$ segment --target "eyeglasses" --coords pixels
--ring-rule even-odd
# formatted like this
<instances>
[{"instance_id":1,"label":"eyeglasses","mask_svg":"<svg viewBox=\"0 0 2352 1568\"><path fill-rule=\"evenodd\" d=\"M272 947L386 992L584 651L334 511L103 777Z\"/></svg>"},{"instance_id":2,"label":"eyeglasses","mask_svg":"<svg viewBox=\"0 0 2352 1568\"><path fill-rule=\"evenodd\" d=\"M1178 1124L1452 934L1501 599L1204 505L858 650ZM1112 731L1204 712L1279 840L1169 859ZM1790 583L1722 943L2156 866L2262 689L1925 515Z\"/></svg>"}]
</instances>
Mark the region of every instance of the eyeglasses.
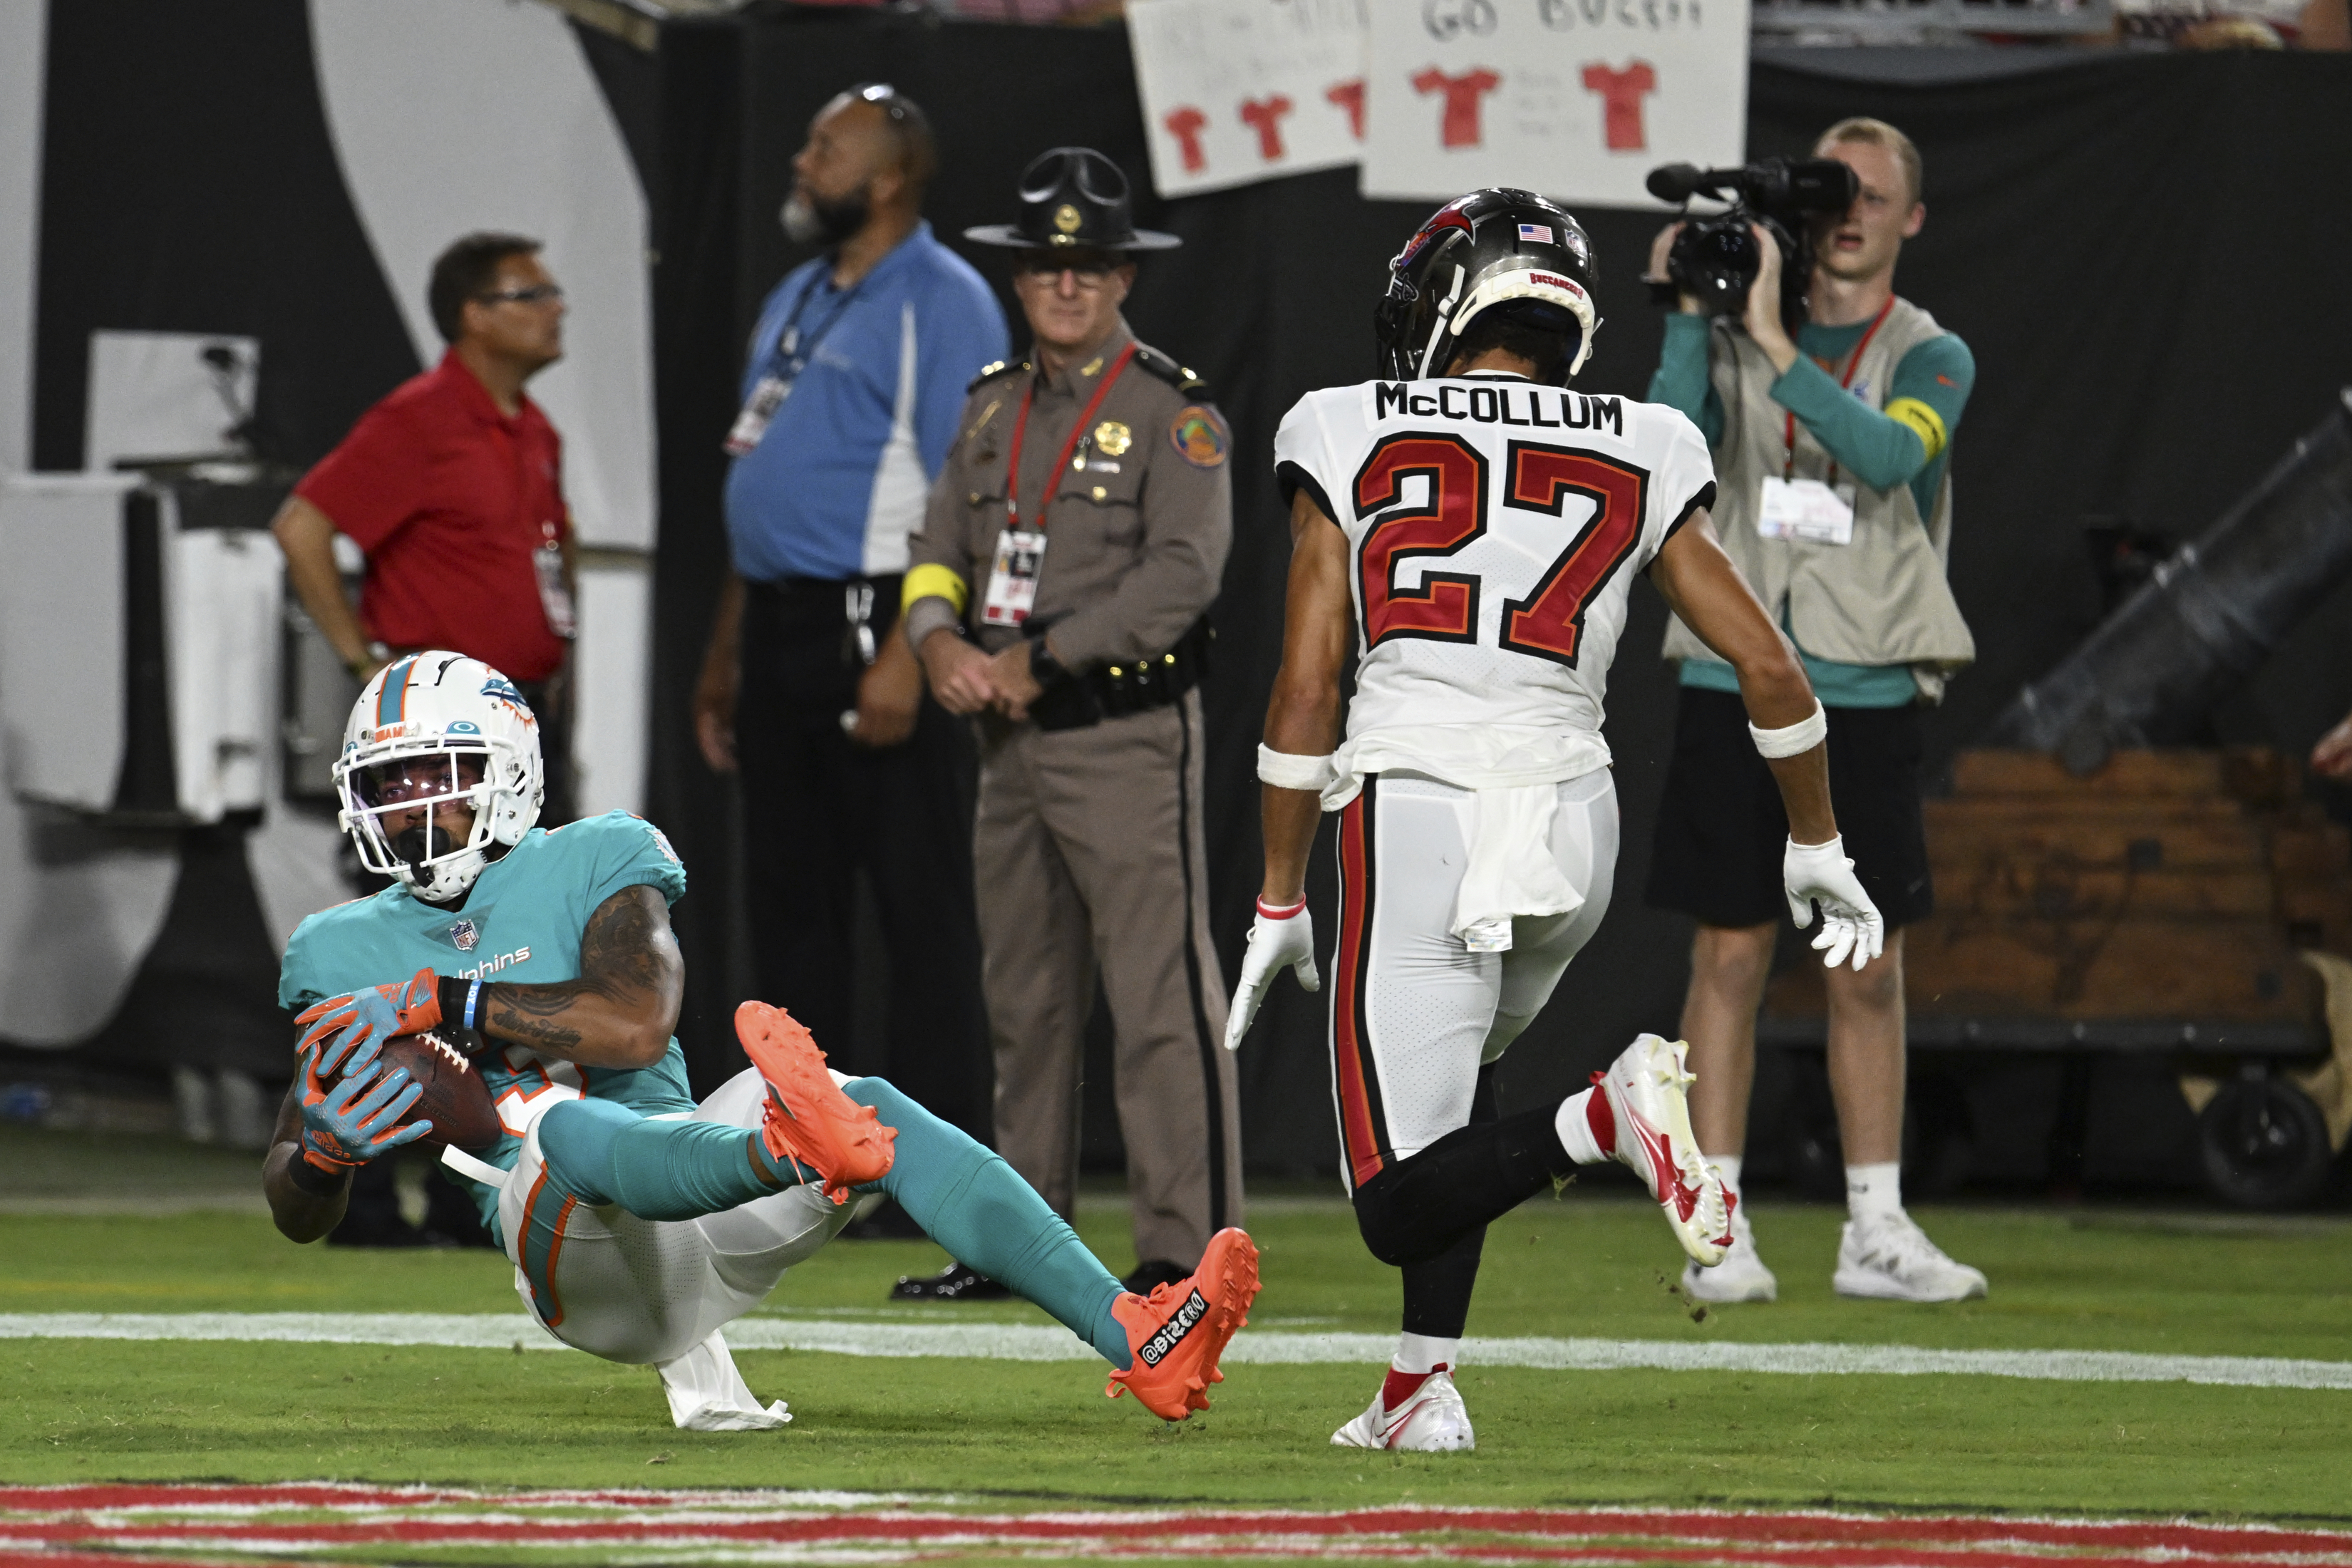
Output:
<instances>
[{"instance_id":1,"label":"eyeglasses","mask_svg":"<svg viewBox=\"0 0 2352 1568\"><path fill-rule=\"evenodd\" d=\"M1103 258L1091 258L1082 261L1068 260L1047 254L1021 257L1014 264L1014 272L1017 279L1043 281L1056 280L1065 271L1072 274L1080 289L1099 289L1120 263Z\"/></svg>"},{"instance_id":2,"label":"eyeglasses","mask_svg":"<svg viewBox=\"0 0 2352 1568\"><path fill-rule=\"evenodd\" d=\"M532 305L561 302L565 297L562 287L549 283L482 293L472 297L477 302L490 303L512 302Z\"/></svg>"}]
</instances>

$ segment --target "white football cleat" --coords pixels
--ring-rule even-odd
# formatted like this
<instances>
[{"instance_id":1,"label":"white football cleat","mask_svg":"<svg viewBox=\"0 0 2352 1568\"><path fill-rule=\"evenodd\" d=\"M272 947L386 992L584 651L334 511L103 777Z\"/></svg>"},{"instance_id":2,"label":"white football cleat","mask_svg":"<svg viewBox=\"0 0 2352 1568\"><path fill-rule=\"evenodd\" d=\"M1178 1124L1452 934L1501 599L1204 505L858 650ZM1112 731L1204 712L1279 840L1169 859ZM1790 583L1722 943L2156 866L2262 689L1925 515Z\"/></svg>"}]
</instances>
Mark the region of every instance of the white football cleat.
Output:
<instances>
[{"instance_id":1,"label":"white football cleat","mask_svg":"<svg viewBox=\"0 0 2352 1568\"><path fill-rule=\"evenodd\" d=\"M1776 1301L1777 1279L1757 1253L1752 1226L1744 1203L1733 1203L1730 1231L1732 1239L1720 1262L1710 1268L1686 1263L1681 1283L1686 1294L1699 1301L1720 1304Z\"/></svg>"},{"instance_id":2,"label":"white football cleat","mask_svg":"<svg viewBox=\"0 0 2352 1568\"><path fill-rule=\"evenodd\" d=\"M1931 1242L1906 1214L1865 1221L1848 1221L1843 1227L1832 1287L1838 1294L1852 1297L1917 1302L1943 1302L1986 1297L1989 1284L1983 1272L1953 1260Z\"/></svg>"},{"instance_id":3,"label":"white football cleat","mask_svg":"<svg viewBox=\"0 0 2352 1568\"><path fill-rule=\"evenodd\" d=\"M1717 1264L1731 1242L1731 1207L1716 1168L1704 1163L1687 1116L1686 1089L1694 1079L1685 1067L1687 1044L1644 1033L1591 1081L1606 1098L1615 1123L1614 1158L1641 1175L1688 1257L1704 1267Z\"/></svg>"},{"instance_id":4,"label":"white football cleat","mask_svg":"<svg viewBox=\"0 0 2352 1568\"><path fill-rule=\"evenodd\" d=\"M1388 1411L1378 1394L1368 1410L1336 1431L1330 1439L1332 1446L1363 1448L1429 1452L1475 1449L1475 1435L1463 1401L1447 1371L1442 1368L1431 1373L1397 1411Z\"/></svg>"}]
</instances>

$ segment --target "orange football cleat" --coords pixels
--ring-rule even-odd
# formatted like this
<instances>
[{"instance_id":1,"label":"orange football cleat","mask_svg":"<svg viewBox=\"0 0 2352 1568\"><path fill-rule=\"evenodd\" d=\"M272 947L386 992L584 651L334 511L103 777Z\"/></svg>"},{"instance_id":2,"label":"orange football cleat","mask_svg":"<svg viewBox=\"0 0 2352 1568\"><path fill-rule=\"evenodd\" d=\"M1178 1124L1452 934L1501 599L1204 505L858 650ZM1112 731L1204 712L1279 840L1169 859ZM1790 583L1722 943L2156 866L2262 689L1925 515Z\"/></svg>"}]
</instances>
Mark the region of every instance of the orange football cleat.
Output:
<instances>
[{"instance_id":1,"label":"orange football cleat","mask_svg":"<svg viewBox=\"0 0 2352 1568\"><path fill-rule=\"evenodd\" d=\"M1223 1380L1217 1362L1234 1333L1247 1323L1246 1312L1260 1288L1257 1249L1244 1230L1227 1227L1212 1237L1195 1274L1181 1282L1156 1287L1148 1298L1126 1292L1113 1305L1113 1314L1128 1331L1134 1363L1129 1370L1113 1372L1105 1392L1109 1398L1131 1390L1146 1407L1169 1421L1186 1419L1192 1410L1207 1410L1206 1385Z\"/></svg>"},{"instance_id":2,"label":"orange football cleat","mask_svg":"<svg viewBox=\"0 0 2352 1568\"><path fill-rule=\"evenodd\" d=\"M895 1157L896 1129L879 1124L877 1109L856 1103L839 1089L810 1032L782 1009L757 1001L744 1001L736 1012L738 1039L771 1089L761 1139L772 1158L814 1169L823 1180L824 1194L837 1205L845 1202L853 1187L877 1181L890 1170Z\"/></svg>"}]
</instances>

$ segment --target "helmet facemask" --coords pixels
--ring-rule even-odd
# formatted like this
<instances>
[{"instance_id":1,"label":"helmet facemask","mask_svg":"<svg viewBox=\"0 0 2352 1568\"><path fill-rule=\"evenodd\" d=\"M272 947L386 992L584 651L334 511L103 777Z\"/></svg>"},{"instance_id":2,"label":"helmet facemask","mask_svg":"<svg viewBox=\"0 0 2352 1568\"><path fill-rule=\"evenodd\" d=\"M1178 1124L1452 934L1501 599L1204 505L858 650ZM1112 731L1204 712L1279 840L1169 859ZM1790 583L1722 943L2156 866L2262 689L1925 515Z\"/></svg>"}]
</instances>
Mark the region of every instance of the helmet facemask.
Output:
<instances>
[{"instance_id":1,"label":"helmet facemask","mask_svg":"<svg viewBox=\"0 0 2352 1568\"><path fill-rule=\"evenodd\" d=\"M352 837L362 866L374 874L394 878L420 900L445 905L463 896L488 865L524 839L538 817L544 794L536 721L513 683L487 665L458 655L439 651L404 657L375 677L354 706L333 773L341 808L337 826ZM454 808L471 813L462 843L441 818Z\"/></svg>"},{"instance_id":2,"label":"helmet facemask","mask_svg":"<svg viewBox=\"0 0 2352 1568\"><path fill-rule=\"evenodd\" d=\"M516 773L510 759L501 769L495 748L512 749L499 741L453 746L428 742L383 747L391 754L364 760L355 757L337 770L342 828L352 836L362 865L373 873L397 878L420 900L440 903L465 892L500 849L494 834L499 774ZM452 805L463 806L473 817L463 842L452 837L441 819Z\"/></svg>"}]
</instances>

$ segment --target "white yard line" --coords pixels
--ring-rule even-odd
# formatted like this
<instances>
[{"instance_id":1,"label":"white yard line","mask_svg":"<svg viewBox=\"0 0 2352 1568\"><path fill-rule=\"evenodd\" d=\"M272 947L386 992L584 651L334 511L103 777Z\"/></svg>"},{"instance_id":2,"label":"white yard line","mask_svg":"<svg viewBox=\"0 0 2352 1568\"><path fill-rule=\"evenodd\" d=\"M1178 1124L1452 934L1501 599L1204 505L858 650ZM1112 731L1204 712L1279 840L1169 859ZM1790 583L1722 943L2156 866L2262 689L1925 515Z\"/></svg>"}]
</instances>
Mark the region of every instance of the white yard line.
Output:
<instances>
[{"instance_id":1,"label":"white yard line","mask_svg":"<svg viewBox=\"0 0 2352 1568\"><path fill-rule=\"evenodd\" d=\"M1968 1375L2082 1382L2177 1382L2247 1386L2352 1390L2352 1362L2084 1351L1939 1350L1899 1345L1693 1342L1578 1338L1473 1338L1464 1344L1465 1364L1556 1370L1655 1370L1780 1374ZM399 1313L23 1313L0 1315L0 1337L432 1345L506 1351L565 1349L529 1318L520 1315ZM1093 1352L1062 1329L1014 1324L918 1325L751 1317L727 1327L729 1343L740 1350L786 1350L887 1358L937 1357L1044 1362L1093 1362ZM1234 1364L1363 1364L1385 1362L1394 1343L1386 1334L1259 1332L1238 1335L1223 1359Z\"/></svg>"}]
</instances>

